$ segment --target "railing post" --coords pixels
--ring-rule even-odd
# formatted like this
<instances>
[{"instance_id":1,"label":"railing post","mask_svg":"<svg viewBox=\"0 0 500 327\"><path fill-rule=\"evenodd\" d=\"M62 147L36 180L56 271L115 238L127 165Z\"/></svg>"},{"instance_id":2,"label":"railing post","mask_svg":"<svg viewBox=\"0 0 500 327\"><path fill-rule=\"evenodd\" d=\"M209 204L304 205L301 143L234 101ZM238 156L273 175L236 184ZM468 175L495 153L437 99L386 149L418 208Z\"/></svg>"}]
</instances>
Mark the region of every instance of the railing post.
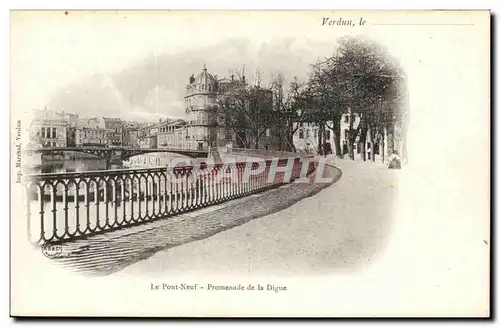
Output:
<instances>
[{"instance_id":1,"label":"railing post","mask_svg":"<svg viewBox=\"0 0 500 327\"><path fill-rule=\"evenodd\" d=\"M100 218L99 220L100 214L99 216L100 210L99 187L99 178L96 178L94 181L95 188L94 193L94 200L96 216L95 218L96 222L96 225L95 230L101 229L100 228Z\"/></svg>"},{"instance_id":2,"label":"railing post","mask_svg":"<svg viewBox=\"0 0 500 327\"><path fill-rule=\"evenodd\" d=\"M146 219L150 218L149 211L149 207L150 189L150 183L149 178L150 176L148 172L145 179L145 217Z\"/></svg>"},{"instance_id":3,"label":"railing post","mask_svg":"<svg viewBox=\"0 0 500 327\"><path fill-rule=\"evenodd\" d=\"M44 207L44 199L45 187L45 183L42 183L42 185L38 185L39 192L38 195L40 207L40 212L39 212L41 220L40 221L40 240L42 241L46 240L45 235L44 212L45 214Z\"/></svg>"},{"instance_id":4,"label":"railing post","mask_svg":"<svg viewBox=\"0 0 500 327\"><path fill-rule=\"evenodd\" d=\"M126 222L126 198L125 200L126 194L125 189L126 179L122 176L123 177L118 180L120 180L121 188L121 199L122 211L123 217L122 224L125 224Z\"/></svg>"},{"instance_id":5,"label":"railing post","mask_svg":"<svg viewBox=\"0 0 500 327\"><path fill-rule=\"evenodd\" d=\"M68 212L68 189L69 183L63 183L64 189L63 193L63 197L64 207L63 206L64 214L64 225L65 223L64 229L64 233L63 237L65 236L69 236L69 231Z\"/></svg>"},{"instance_id":6,"label":"railing post","mask_svg":"<svg viewBox=\"0 0 500 327\"><path fill-rule=\"evenodd\" d=\"M167 176L167 172L163 172L162 176L164 177L163 196L163 204L162 206L164 215L168 215L167 196L167 180L168 180Z\"/></svg>"},{"instance_id":7,"label":"railing post","mask_svg":"<svg viewBox=\"0 0 500 327\"><path fill-rule=\"evenodd\" d=\"M51 241L57 238L57 218L56 214L57 210L56 205L57 189L57 184L52 183L51 186L51 202L52 208L53 228L53 232L51 237ZM57 183L57 181L54 182Z\"/></svg>"},{"instance_id":8,"label":"railing post","mask_svg":"<svg viewBox=\"0 0 500 327\"><path fill-rule=\"evenodd\" d=\"M104 182L103 196L103 200L105 208L105 217L104 228L107 226L111 227L109 223L109 206L108 191L109 193L108 185L109 179L105 179Z\"/></svg>"},{"instance_id":9,"label":"railing post","mask_svg":"<svg viewBox=\"0 0 500 327\"><path fill-rule=\"evenodd\" d=\"M143 220L142 209L142 200L141 202L142 196L142 176L143 175L139 174L138 181L138 194L137 198L138 206L138 220Z\"/></svg>"}]
</instances>

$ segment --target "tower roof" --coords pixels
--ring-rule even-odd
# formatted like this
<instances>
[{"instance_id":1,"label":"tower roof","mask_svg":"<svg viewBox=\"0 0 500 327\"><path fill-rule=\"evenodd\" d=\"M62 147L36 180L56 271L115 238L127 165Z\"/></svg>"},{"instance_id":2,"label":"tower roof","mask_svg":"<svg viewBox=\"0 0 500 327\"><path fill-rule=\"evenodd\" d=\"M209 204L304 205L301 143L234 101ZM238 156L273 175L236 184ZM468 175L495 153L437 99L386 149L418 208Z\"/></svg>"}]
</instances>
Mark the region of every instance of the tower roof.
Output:
<instances>
[{"instance_id":1,"label":"tower roof","mask_svg":"<svg viewBox=\"0 0 500 327\"><path fill-rule=\"evenodd\" d=\"M206 65L204 63L204 69L203 67L202 72L197 75L193 84L195 84L198 86L205 86L204 89L207 90L215 90L215 85L217 82L215 77L207 71Z\"/></svg>"}]
</instances>

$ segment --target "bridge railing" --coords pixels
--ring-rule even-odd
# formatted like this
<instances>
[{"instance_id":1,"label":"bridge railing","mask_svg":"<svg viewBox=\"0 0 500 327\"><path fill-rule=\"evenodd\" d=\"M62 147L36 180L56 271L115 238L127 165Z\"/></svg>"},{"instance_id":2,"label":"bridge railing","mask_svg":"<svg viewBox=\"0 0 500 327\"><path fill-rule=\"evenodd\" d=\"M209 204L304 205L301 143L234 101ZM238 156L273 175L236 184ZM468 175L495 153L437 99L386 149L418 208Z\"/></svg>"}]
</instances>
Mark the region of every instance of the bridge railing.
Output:
<instances>
[{"instance_id":1,"label":"bridge railing","mask_svg":"<svg viewBox=\"0 0 500 327\"><path fill-rule=\"evenodd\" d=\"M229 163L198 167L186 166L171 168L135 169L69 173L34 174L25 176L27 228L29 240L34 243L62 242L171 216L262 191L288 182L300 176L303 163L297 158L291 158L292 163L287 159L271 160L249 163ZM315 167L313 163L308 162L307 172L312 172ZM291 167L285 172L284 167Z\"/></svg>"}]
</instances>

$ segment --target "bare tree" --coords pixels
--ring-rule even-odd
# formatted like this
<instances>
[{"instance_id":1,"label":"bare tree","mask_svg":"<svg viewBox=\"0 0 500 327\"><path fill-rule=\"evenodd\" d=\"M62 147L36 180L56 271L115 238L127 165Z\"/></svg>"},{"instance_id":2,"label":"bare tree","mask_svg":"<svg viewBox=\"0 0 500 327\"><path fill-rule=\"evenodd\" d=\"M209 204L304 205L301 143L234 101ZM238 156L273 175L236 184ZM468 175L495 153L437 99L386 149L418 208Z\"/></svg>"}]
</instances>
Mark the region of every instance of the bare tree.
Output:
<instances>
[{"instance_id":1,"label":"bare tree","mask_svg":"<svg viewBox=\"0 0 500 327\"><path fill-rule=\"evenodd\" d=\"M287 89L285 89L285 80L282 73L277 73L272 78L271 87L273 94L273 110L272 114L273 128L280 138L279 150L283 150L292 152L296 152L296 148L293 141L293 137L299 127L300 123L305 121L305 117L309 111L312 101L311 93L307 83L299 81L296 76Z\"/></svg>"},{"instance_id":2,"label":"bare tree","mask_svg":"<svg viewBox=\"0 0 500 327\"><path fill-rule=\"evenodd\" d=\"M218 101L217 106L219 125L223 125L227 128L232 129L243 146L248 147L252 144L255 148L259 148L259 141L267 129L271 127L272 119L272 90L260 86L262 79L262 72L257 70L255 74L254 81L255 85L248 85L243 71L232 70L238 77L238 82L233 84L232 88L222 95Z\"/></svg>"}]
</instances>

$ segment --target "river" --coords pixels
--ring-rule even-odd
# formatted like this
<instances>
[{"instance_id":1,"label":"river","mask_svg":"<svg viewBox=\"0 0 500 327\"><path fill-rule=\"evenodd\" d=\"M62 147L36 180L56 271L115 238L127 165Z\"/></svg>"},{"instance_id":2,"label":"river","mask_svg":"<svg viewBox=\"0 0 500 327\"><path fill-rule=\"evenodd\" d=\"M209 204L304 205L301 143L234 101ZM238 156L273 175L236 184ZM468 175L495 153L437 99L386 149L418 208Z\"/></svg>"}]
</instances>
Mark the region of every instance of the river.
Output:
<instances>
[{"instance_id":1,"label":"river","mask_svg":"<svg viewBox=\"0 0 500 327\"><path fill-rule=\"evenodd\" d=\"M106 160L102 158L86 155L52 155L42 156L40 165L33 165L28 169L29 173L49 173L72 172L76 172L93 171L115 169L140 168L147 168L166 167L172 158L177 157L185 158L189 161L188 157L175 154L165 153L153 153L135 156L126 161L116 160L110 163L109 167L106 166Z\"/></svg>"}]
</instances>

